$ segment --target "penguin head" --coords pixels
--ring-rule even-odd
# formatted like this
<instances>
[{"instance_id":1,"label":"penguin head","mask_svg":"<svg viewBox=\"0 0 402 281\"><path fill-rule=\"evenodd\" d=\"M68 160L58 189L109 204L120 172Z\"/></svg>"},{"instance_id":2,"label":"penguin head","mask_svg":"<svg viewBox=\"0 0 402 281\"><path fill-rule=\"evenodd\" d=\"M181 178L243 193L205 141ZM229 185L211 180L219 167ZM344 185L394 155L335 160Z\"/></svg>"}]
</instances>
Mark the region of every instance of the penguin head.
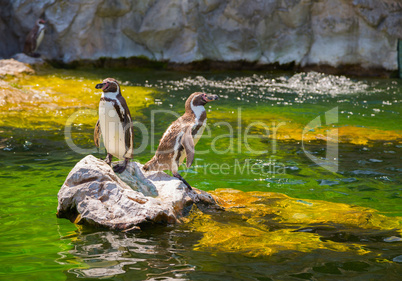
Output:
<instances>
[{"instance_id":1,"label":"penguin head","mask_svg":"<svg viewBox=\"0 0 402 281\"><path fill-rule=\"evenodd\" d=\"M199 106L199 105L203 106L207 103L219 99L218 95L206 94L207 93L197 92L195 93L194 93L187 99L186 104L187 106L187 104L195 106Z\"/></svg>"},{"instance_id":2,"label":"penguin head","mask_svg":"<svg viewBox=\"0 0 402 281\"><path fill-rule=\"evenodd\" d=\"M219 98L218 95L213 95L200 92L196 92L191 95L190 96L187 100L185 105L186 113L187 111L189 112L193 111L193 108L199 106L203 106L209 102L220 99Z\"/></svg>"},{"instance_id":3,"label":"penguin head","mask_svg":"<svg viewBox=\"0 0 402 281\"><path fill-rule=\"evenodd\" d=\"M38 19L36 22L36 23L38 26L43 25L47 22L46 21L42 19Z\"/></svg>"},{"instance_id":4,"label":"penguin head","mask_svg":"<svg viewBox=\"0 0 402 281\"><path fill-rule=\"evenodd\" d=\"M103 89L101 90L105 93L113 93L117 94L120 93L120 89L119 84L114 78L105 78L102 83L96 85L95 88L98 89Z\"/></svg>"}]
</instances>

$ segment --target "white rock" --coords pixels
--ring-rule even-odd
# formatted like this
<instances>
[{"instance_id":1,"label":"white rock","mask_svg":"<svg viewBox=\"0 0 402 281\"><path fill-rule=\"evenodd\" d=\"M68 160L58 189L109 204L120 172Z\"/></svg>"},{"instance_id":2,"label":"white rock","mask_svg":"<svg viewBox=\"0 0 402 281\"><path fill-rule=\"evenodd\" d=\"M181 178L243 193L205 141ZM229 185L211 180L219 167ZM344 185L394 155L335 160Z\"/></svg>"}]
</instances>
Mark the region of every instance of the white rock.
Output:
<instances>
[{"instance_id":1,"label":"white rock","mask_svg":"<svg viewBox=\"0 0 402 281\"><path fill-rule=\"evenodd\" d=\"M57 215L61 218L67 218L80 224L86 224L120 230L129 230L134 229L139 225L150 223L158 223L171 224L179 222L181 218L189 212L194 204L201 208L220 208L213 197L207 193L196 189L189 191L181 181L162 172L146 172L141 169L142 165L132 161L126 170L118 177L113 171L111 167L101 160L89 155L79 161L69 174L58 194L58 202Z\"/></svg>"}]
</instances>

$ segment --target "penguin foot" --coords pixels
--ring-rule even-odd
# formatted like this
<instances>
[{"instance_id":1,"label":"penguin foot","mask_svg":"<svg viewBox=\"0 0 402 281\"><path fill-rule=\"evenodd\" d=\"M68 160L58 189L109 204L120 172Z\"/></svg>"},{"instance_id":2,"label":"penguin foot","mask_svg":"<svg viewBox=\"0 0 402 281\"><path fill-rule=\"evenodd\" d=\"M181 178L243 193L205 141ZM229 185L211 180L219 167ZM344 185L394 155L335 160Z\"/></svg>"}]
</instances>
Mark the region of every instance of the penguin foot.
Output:
<instances>
[{"instance_id":1,"label":"penguin foot","mask_svg":"<svg viewBox=\"0 0 402 281\"><path fill-rule=\"evenodd\" d=\"M110 166L112 161L112 157L114 157L112 155L108 153L104 161Z\"/></svg>"},{"instance_id":2,"label":"penguin foot","mask_svg":"<svg viewBox=\"0 0 402 281\"><path fill-rule=\"evenodd\" d=\"M116 173L120 173L119 174L123 172L124 172L124 171L126 168L129 161L129 159L127 158L125 159L123 164L119 164L113 167L113 171Z\"/></svg>"},{"instance_id":3,"label":"penguin foot","mask_svg":"<svg viewBox=\"0 0 402 281\"><path fill-rule=\"evenodd\" d=\"M174 177L175 177L181 180L189 189L190 190L192 190L192 188L189 184L181 175L176 172L177 173L172 173Z\"/></svg>"}]
</instances>

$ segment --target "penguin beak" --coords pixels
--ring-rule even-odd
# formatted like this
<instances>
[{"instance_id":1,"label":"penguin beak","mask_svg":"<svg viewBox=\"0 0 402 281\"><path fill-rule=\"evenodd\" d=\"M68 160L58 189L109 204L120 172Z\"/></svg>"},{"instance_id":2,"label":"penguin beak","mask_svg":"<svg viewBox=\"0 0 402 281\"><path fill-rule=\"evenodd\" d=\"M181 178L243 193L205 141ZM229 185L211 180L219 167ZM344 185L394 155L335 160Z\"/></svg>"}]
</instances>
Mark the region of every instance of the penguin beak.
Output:
<instances>
[{"instance_id":1,"label":"penguin beak","mask_svg":"<svg viewBox=\"0 0 402 281\"><path fill-rule=\"evenodd\" d=\"M102 89L103 91L109 87L109 83L107 82L105 83L101 83L96 85L95 88L98 89Z\"/></svg>"},{"instance_id":2,"label":"penguin beak","mask_svg":"<svg viewBox=\"0 0 402 281\"><path fill-rule=\"evenodd\" d=\"M103 88L106 83L101 83L99 84L98 84L94 87L97 89L103 89Z\"/></svg>"},{"instance_id":3,"label":"penguin beak","mask_svg":"<svg viewBox=\"0 0 402 281\"><path fill-rule=\"evenodd\" d=\"M219 98L219 96L217 95L208 94L203 97L206 102L210 102L216 100L220 99Z\"/></svg>"}]
</instances>

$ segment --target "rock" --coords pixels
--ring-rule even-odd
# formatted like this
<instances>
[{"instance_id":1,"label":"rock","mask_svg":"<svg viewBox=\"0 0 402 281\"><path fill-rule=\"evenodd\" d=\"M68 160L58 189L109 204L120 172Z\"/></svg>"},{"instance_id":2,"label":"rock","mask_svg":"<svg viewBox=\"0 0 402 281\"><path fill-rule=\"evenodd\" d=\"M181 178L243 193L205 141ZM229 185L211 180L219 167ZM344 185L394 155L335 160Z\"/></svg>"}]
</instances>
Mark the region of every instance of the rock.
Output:
<instances>
[{"instance_id":1,"label":"rock","mask_svg":"<svg viewBox=\"0 0 402 281\"><path fill-rule=\"evenodd\" d=\"M36 110L40 107L50 106L54 102L51 98L46 92L42 91L31 90L20 86L12 81L5 81L0 79L0 110L4 112L5 111L29 111ZM7 71L6 74L10 75L14 75L20 72ZM0 78L3 74L0 67Z\"/></svg>"},{"instance_id":2,"label":"rock","mask_svg":"<svg viewBox=\"0 0 402 281\"><path fill-rule=\"evenodd\" d=\"M2 80L0 80L0 106L3 106L7 104L11 104L16 105L20 103L25 101L31 97L31 93L27 94L20 90L14 87L13 87L6 82ZM3 75L1 71L1 67L0 68L0 75ZM0 60L0 65L1 65L1 61Z\"/></svg>"},{"instance_id":3,"label":"rock","mask_svg":"<svg viewBox=\"0 0 402 281\"><path fill-rule=\"evenodd\" d=\"M44 0L39 2L22 0L9 2L5 8L0 10L0 40L8 43L0 46L0 56L7 57L22 50L23 42L33 23L42 15L47 21L47 28L44 40L38 51L51 60L61 61L65 63L82 60L96 60L100 58L143 57L153 60L186 63L204 60L232 62L239 61L253 62L259 64L294 64L305 68L316 65L347 69L352 65L363 68L393 71L398 69L397 58L397 39L402 37L402 3L397 0L357 0L353 1L339 0L286 0L261 1L257 0L206 0L202 1L172 0L123 1L101 0L82 1Z\"/></svg>"},{"instance_id":4,"label":"rock","mask_svg":"<svg viewBox=\"0 0 402 281\"><path fill-rule=\"evenodd\" d=\"M391 242L402 242L402 238L400 237L395 236L391 236L391 237L384 238L383 241L386 242L390 243Z\"/></svg>"},{"instance_id":5,"label":"rock","mask_svg":"<svg viewBox=\"0 0 402 281\"><path fill-rule=\"evenodd\" d=\"M19 54L15 54L12 58L20 62L31 65L43 65L45 62L42 58L38 57L39 58L31 57L23 53L17 53Z\"/></svg>"},{"instance_id":6,"label":"rock","mask_svg":"<svg viewBox=\"0 0 402 281\"><path fill-rule=\"evenodd\" d=\"M34 74L35 71L29 66L25 64L14 59L6 59L4 60L0 60L0 76L11 75L15 76L16 75L27 73L28 74Z\"/></svg>"},{"instance_id":7,"label":"rock","mask_svg":"<svg viewBox=\"0 0 402 281\"><path fill-rule=\"evenodd\" d=\"M395 262L402 263L402 255L398 255L400 256L396 256L393 260Z\"/></svg>"},{"instance_id":8,"label":"rock","mask_svg":"<svg viewBox=\"0 0 402 281\"><path fill-rule=\"evenodd\" d=\"M153 223L173 224L179 222L182 217L188 214L195 203L199 209L212 208L219 208L217 202L209 193L195 189L189 192L181 181L162 172L146 172L141 169L142 165L132 161L127 169L118 177L113 171L111 167L101 160L89 155L79 161L69 174L58 194L58 200L57 217L62 218L67 218L76 223L118 230L133 230L144 224Z\"/></svg>"},{"instance_id":9,"label":"rock","mask_svg":"<svg viewBox=\"0 0 402 281\"><path fill-rule=\"evenodd\" d=\"M18 61L14 59L6 59L0 60L0 104L1 110L17 110L15 111L24 110L31 110L32 108L36 108L44 102L46 101L49 102L47 95L38 91L32 91L28 89L21 89L21 87L9 81L1 80L1 78L7 75L16 76L23 74L33 74L36 72L28 64Z\"/></svg>"},{"instance_id":10,"label":"rock","mask_svg":"<svg viewBox=\"0 0 402 281\"><path fill-rule=\"evenodd\" d=\"M379 1L367 0L354 0L352 3L356 12L370 25L385 31L389 34L398 38L402 38L402 1L384 0Z\"/></svg>"}]
</instances>

